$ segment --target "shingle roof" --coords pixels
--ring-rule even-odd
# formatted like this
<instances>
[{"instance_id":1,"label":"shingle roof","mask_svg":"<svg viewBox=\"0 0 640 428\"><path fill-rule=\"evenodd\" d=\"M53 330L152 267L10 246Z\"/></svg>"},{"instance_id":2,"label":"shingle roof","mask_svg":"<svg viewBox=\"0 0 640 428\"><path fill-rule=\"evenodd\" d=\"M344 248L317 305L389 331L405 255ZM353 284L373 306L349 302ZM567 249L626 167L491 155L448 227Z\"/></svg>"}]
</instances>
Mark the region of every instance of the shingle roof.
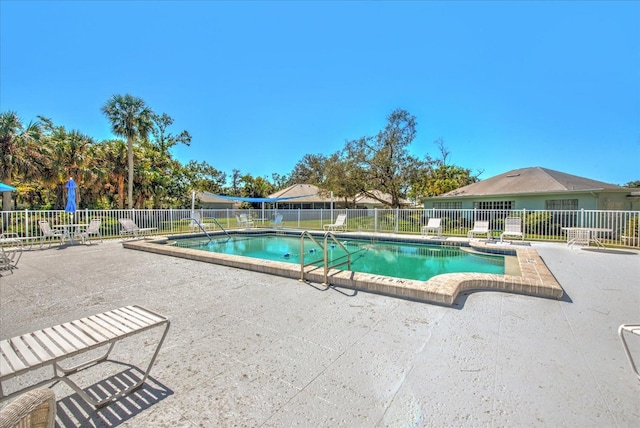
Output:
<instances>
[{"instance_id":1,"label":"shingle roof","mask_svg":"<svg viewBox=\"0 0 640 428\"><path fill-rule=\"evenodd\" d=\"M623 187L573 175L540 167L530 167L509 171L479 182L468 185L439 196L440 197L503 195L560 192L615 190L624 190Z\"/></svg>"},{"instance_id":2,"label":"shingle roof","mask_svg":"<svg viewBox=\"0 0 640 428\"><path fill-rule=\"evenodd\" d=\"M317 194L321 191L317 186L309 184L296 184L284 189L269 195L270 198L289 197L295 197L306 196L290 201L296 203L323 202L330 202L330 197L322 197Z\"/></svg>"}]
</instances>

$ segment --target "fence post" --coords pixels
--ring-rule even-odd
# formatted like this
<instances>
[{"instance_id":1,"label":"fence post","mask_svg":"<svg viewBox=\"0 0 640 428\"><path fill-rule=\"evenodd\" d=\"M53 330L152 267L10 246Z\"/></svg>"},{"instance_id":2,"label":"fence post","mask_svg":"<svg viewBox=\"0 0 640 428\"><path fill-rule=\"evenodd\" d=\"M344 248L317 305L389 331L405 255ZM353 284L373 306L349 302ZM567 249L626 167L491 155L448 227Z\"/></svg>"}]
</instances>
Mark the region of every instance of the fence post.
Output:
<instances>
[{"instance_id":1,"label":"fence post","mask_svg":"<svg viewBox=\"0 0 640 428\"><path fill-rule=\"evenodd\" d=\"M29 238L29 226L28 228L29 222L29 214L28 209L25 209L24 224L25 238Z\"/></svg>"}]
</instances>

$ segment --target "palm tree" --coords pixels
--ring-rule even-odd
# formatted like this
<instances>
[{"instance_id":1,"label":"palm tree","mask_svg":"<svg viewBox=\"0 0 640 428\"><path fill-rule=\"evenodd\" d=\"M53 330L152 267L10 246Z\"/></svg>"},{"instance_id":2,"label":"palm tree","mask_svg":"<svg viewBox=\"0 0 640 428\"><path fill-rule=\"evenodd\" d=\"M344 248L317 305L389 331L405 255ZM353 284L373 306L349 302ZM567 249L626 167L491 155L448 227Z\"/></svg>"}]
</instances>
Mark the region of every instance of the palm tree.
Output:
<instances>
[{"instance_id":1,"label":"palm tree","mask_svg":"<svg viewBox=\"0 0 640 428\"><path fill-rule=\"evenodd\" d=\"M112 129L115 135L125 137L127 141L128 169L128 209L133 208L134 161L133 152L133 144L136 139L146 140L153 125L152 119L153 115L152 111L141 98L127 94L125 95L113 95L105 104L101 110L107 117L111 123Z\"/></svg>"},{"instance_id":2,"label":"palm tree","mask_svg":"<svg viewBox=\"0 0 640 428\"><path fill-rule=\"evenodd\" d=\"M15 112L9 111L0 114L0 181L11 185L17 173L22 172L27 175L31 173L35 173L36 168L33 168L33 162L37 162L39 158L37 155L37 147L34 143L38 140L41 134L40 126L38 122L31 122L25 127ZM2 205L3 209L9 209L11 202L11 192L4 192L2 196Z\"/></svg>"}]
</instances>

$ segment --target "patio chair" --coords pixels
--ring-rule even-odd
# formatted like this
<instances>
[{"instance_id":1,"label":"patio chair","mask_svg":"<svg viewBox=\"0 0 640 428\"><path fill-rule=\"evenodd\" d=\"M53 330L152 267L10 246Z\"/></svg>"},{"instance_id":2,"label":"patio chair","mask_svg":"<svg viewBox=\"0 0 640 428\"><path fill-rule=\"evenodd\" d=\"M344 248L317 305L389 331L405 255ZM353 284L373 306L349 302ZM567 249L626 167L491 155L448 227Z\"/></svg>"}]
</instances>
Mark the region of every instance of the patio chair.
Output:
<instances>
[{"instance_id":1,"label":"patio chair","mask_svg":"<svg viewBox=\"0 0 640 428\"><path fill-rule=\"evenodd\" d=\"M336 231L340 230L342 231L346 231L346 223L347 215L345 214L339 214L336 218L335 222L331 224L325 224L323 225L323 229L329 231Z\"/></svg>"},{"instance_id":2,"label":"patio chair","mask_svg":"<svg viewBox=\"0 0 640 428\"><path fill-rule=\"evenodd\" d=\"M467 238L471 239L475 237L475 235L486 235L489 240L491 237L491 231L489 228L489 221L479 220L481 221L475 221L472 229L468 231Z\"/></svg>"},{"instance_id":3,"label":"patio chair","mask_svg":"<svg viewBox=\"0 0 640 428\"><path fill-rule=\"evenodd\" d=\"M64 242L66 234L62 231L56 229L52 229L48 221L39 221L39 225L41 232L40 249L44 244L44 243L48 238L49 242L49 249L51 246L51 244L54 238L60 239L60 247Z\"/></svg>"},{"instance_id":4,"label":"patio chair","mask_svg":"<svg viewBox=\"0 0 640 428\"><path fill-rule=\"evenodd\" d=\"M193 233L193 231L197 232L201 228L205 230L215 229L215 225L211 223L207 223L202 221L202 217L198 211L192 213L192 216L190 224L190 228Z\"/></svg>"},{"instance_id":5,"label":"patio chair","mask_svg":"<svg viewBox=\"0 0 640 428\"><path fill-rule=\"evenodd\" d=\"M506 217L504 223L504 230L500 236L500 242L503 242L504 236L511 236L520 237L523 242L524 240L524 234L522 230L522 222L521 218L517 217Z\"/></svg>"},{"instance_id":6,"label":"patio chair","mask_svg":"<svg viewBox=\"0 0 640 428\"><path fill-rule=\"evenodd\" d=\"M13 274L13 269L17 268L18 261L20 260L22 254L22 250L20 247L6 248L6 249L0 246L0 270L8 270Z\"/></svg>"},{"instance_id":7,"label":"patio chair","mask_svg":"<svg viewBox=\"0 0 640 428\"><path fill-rule=\"evenodd\" d=\"M144 237L149 234L153 231L157 231L157 228L152 227L150 228L141 228L132 220L128 218L122 218L118 220L121 226L120 234L124 239L127 237L134 237L132 238Z\"/></svg>"},{"instance_id":8,"label":"patio chair","mask_svg":"<svg viewBox=\"0 0 640 428\"><path fill-rule=\"evenodd\" d=\"M244 227L246 228L253 227L253 221L248 218L247 214L238 214L240 215L236 215L237 222L239 227Z\"/></svg>"},{"instance_id":9,"label":"patio chair","mask_svg":"<svg viewBox=\"0 0 640 428\"><path fill-rule=\"evenodd\" d=\"M27 392L21 395L15 400L0 410L0 427L15 428L53 428L55 425L56 411L56 401L54 392L50 389L46 388L39 388Z\"/></svg>"},{"instance_id":10,"label":"patio chair","mask_svg":"<svg viewBox=\"0 0 640 428\"><path fill-rule=\"evenodd\" d=\"M427 225L423 226L422 229L422 235L428 235L430 231L431 232L435 232L438 237L442 236L442 231L441 218L430 218L428 221Z\"/></svg>"},{"instance_id":11,"label":"patio chair","mask_svg":"<svg viewBox=\"0 0 640 428\"><path fill-rule=\"evenodd\" d=\"M97 235L102 243L103 241L100 230L101 219L97 218L98 219L91 219L91 220L87 228L83 231L78 232L74 235L77 237L80 237L84 245L86 239L91 244L90 235Z\"/></svg>"},{"instance_id":12,"label":"patio chair","mask_svg":"<svg viewBox=\"0 0 640 428\"><path fill-rule=\"evenodd\" d=\"M640 379L640 373L637 368L635 364L634 360L630 352L626 341L624 335L625 332L632 335L640 336L640 324L624 324L619 327L618 332L623 345L624 350L626 354L632 369L638 378Z\"/></svg>"},{"instance_id":13,"label":"patio chair","mask_svg":"<svg viewBox=\"0 0 640 428\"><path fill-rule=\"evenodd\" d=\"M282 228L284 227L283 220L283 215L281 214L276 214L273 221L270 222L270 226L274 228Z\"/></svg>"}]
</instances>

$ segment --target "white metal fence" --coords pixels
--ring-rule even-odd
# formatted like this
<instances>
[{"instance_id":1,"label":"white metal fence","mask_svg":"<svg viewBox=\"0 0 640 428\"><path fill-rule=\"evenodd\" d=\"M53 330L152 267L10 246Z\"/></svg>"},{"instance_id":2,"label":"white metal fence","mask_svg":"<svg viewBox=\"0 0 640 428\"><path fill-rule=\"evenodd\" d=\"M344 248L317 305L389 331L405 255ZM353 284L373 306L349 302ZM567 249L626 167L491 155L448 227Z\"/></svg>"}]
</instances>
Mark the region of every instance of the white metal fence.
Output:
<instances>
[{"instance_id":1,"label":"white metal fence","mask_svg":"<svg viewBox=\"0 0 640 428\"><path fill-rule=\"evenodd\" d=\"M282 214L284 227L303 230L323 230L323 225L333 223L337 214L347 213L347 230L379 233L419 234L429 218L442 218L443 236L466 237L476 220L488 220L495 237L502 231L505 218L516 216L522 218L522 225L526 240L566 241L565 227L584 227L607 229L598 236L605 245L613 246L640 247L640 211L577 210L571 211L524 210L512 211L508 210L446 209L333 209L254 209L250 210L214 209L197 209L203 222L220 224L224 229L235 229L239 227L236 216L242 213L253 219L255 228L269 227L276 213ZM24 238L39 238L41 234L38 222L46 219L52 226L73 223L87 223L93 218L102 218L101 231L104 238L120 236L119 218L130 218L140 227L153 227L158 229L157 234L176 234L194 231L191 209L166 209L134 210L81 210L72 215L63 211L0 211L0 233L15 233Z\"/></svg>"}]
</instances>

